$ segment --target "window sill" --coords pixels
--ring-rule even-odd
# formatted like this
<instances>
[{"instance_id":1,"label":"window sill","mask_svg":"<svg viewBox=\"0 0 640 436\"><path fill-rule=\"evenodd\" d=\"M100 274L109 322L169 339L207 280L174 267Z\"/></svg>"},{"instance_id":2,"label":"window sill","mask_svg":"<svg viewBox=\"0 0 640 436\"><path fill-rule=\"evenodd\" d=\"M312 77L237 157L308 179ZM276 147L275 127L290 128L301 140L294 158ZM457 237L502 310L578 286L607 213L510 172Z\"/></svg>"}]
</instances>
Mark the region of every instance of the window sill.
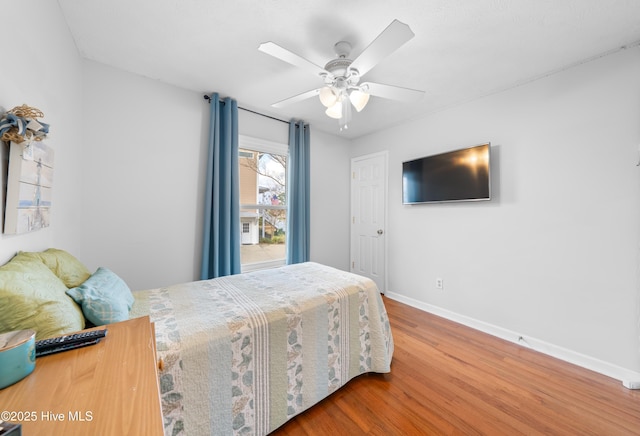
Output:
<instances>
[{"instance_id":1,"label":"window sill","mask_svg":"<svg viewBox=\"0 0 640 436\"><path fill-rule=\"evenodd\" d=\"M278 259L269 261L252 263L248 264L242 264L241 269L242 273L260 270L274 268L286 265L285 259Z\"/></svg>"}]
</instances>

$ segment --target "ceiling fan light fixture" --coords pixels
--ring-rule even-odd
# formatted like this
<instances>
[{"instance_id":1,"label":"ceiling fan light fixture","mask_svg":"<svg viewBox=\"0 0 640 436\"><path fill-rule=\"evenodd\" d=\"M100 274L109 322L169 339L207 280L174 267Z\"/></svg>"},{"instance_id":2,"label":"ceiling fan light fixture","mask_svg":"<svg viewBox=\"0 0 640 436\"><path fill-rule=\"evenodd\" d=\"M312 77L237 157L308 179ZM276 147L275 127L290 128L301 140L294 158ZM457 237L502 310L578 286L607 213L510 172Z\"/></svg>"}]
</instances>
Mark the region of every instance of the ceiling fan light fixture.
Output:
<instances>
[{"instance_id":1,"label":"ceiling fan light fixture","mask_svg":"<svg viewBox=\"0 0 640 436\"><path fill-rule=\"evenodd\" d=\"M302 68L322 79L323 83L320 87L272 104L273 107L281 108L288 104L299 102L308 98L318 96L327 116L338 120L340 130L347 129L352 117L352 106L359 113L367 106L370 95L401 101L413 101L422 96L425 92L407 88L370 82L360 83L361 78L384 58L391 54L415 36L407 24L394 19L354 60L350 59L352 46L348 41L339 41L334 47L337 58L330 60L322 67L270 41L260 45L259 50L292 65Z\"/></svg>"},{"instance_id":2,"label":"ceiling fan light fixture","mask_svg":"<svg viewBox=\"0 0 640 436\"><path fill-rule=\"evenodd\" d=\"M339 119L342 118L343 112L343 105L341 101L336 101L334 104L325 111L326 115L330 117L335 119Z\"/></svg>"},{"instance_id":3,"label":"ceiling fan light fixture","mask_svg":"<svg viewBox=\"0 0 640 436\"><path fill-rule=\"evenodd\" d=\"M360 90L354 89L349 93L349 99L355 108L359 113L366 106L369 100L370 95Z\"/></svg>"},{"instance_id":4,"label":"ceiling fan light fixture","mask_svg":"<svg viewBox=\"0 0 640 436\"><path fill-rule=\"evenodd\" d=\"M325 107L329 108L333 106L337 101L338 97L330 86L326 86L321 88L319 93L319 97L321 102Z\"/></svg>"}]
</instances>

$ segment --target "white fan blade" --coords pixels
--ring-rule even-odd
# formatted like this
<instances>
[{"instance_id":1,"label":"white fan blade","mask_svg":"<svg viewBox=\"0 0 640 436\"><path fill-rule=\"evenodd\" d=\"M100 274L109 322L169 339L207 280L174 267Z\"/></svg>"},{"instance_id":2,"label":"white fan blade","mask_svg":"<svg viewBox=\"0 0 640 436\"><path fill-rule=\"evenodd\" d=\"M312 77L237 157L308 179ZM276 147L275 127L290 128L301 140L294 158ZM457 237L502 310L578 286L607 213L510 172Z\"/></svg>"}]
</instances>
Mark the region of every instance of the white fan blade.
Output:
<instances>
[{"instance_id":1,"label":"white fan blade","mask_svg":"<svg viewBox=\"0 0 640 436\"><path fill-rule=\"evenodd\" d=\"M330 75L330 73L323 68L292 52L270 41L270 42L261 43L258 49L263 52L290 64L299 67L319 76Z\"/></svg>"},{"instance_id":2,"label":"white fan blade","mask_svg":"<svg viewBox=\"0 0 640 436\"><path fill-rule=\"evenodd\" d=\"M360 85L362 90L374 96L406 102L413 102L418 100L426 93L423 91L389 85L380 84L380 83L365 82Z\"/></svg>"},{"instance_id":3,"label":"white fan blade","mask_svg":"<svg viewBox=\"0 0 640 436\"><path fill-rule=\"evenodd\" d=\"M303 93L272 104L271 106L276 108L280 108L291 104L296 103L315 96L318 96L321 88L316 88L318 89L311 90Z\"/></svg>"},{"instance_id":4,"label":"white fan blade","mask_svg":"<svg viewBox=\"0 0 640 436\"><path fill-rule=\"evenodd\" d=\"M384 58L399 48L408 41L414 37L414 33L411 30L408 25L396 20L394 20L353 62L349 67L353 69L357 69L361 77L365 74Z\"/></svg>"}]
</instances>

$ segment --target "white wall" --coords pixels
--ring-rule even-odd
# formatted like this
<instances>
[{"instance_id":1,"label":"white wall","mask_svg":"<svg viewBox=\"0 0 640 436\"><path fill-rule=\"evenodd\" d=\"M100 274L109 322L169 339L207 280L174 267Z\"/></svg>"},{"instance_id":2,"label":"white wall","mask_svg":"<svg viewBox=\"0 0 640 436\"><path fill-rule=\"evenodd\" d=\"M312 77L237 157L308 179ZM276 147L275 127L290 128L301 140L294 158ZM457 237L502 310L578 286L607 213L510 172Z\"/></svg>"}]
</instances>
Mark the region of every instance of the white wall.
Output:
<instances>
[{"instance_id":1,"label":"white wall","mask_svg":"<svg viewBox=\"0 0 640 436\"><path fill-rule=\"evenodd\" d=\"M389 294L418 306L522 335L531 343L586 356L595 366L600 360L611 367L640 371L639 282L640 168L636 167L640 142L640 49L634 48L574 68L529 84L447 110L353 142L352 156L388 149L390 158L388 230ZM491 141L494 200L488 202L402 206L401 201L401 161L480 143ZM444 290L435 289L436 276L444 279Z\"/></svg>"},{"instance_id":2,"label":"white wall","mask_svg":"<svg viewBox=\"0 0 640 436\"><path fill-rule=\"evenodd\" d=\"M349 244L350 232L350 189L350 141L336 136L313 130L312 124L311 129L311 206L311 241L310 254L311 260L348 271L350 261Z\"/></svg>"},{"instance_id":3,"label":"white wall","mask_svg":"<svg viewBox=\"0 0 640 436\"><path fill-rule=\"evenodd\" d=\"M203 204L207 146L209 106L201 94L178 88L90 61L84 61L83 108L85 114L82 181L85 210L82 228L83 242L81 257L92 270L102 265L113 269L134 289L150 288L193 280L199 278ZM348 191L343 188L348 182L348 142L335 137L314 132L312 127L312 258L344 269L348 268ZM239 134L288 143L288 124L239 110Z\"/></svg>"},{"instance_id":4,"label":"white wall","mask_svg":"<svg viewBox=\"0 0 640 436\"><path fill-rule=\"evenodd\" d=\"M204 197L201 184L205 170L206 111L209 107L201 95L90 61L83 61L83 106L85 117L83 133L83 164L80 168L85 208L82 227L83 244L80 258L93 270L100 266L111 268L126 281L132 289L148 288L192 280L199 270L199 255L196 245L198 231L202 228L200 199Z\"/></svg>"},{"instance_id":5,"label":"white wall","mask_svg":"<svg viewBox=\"0 0 640 436\"><path fill-rule=\"evenodd\" d=\"M0 69L0 114L24 103L39 109L45 114L41 120L51 125L50 135L46 142L55 152L54 182L52 192L51 227L22 235L0 235L0 264L4 263L19 251L37 251L54 246L75 253L79 251L81 240L77 231L82 215L80 184L77 170L80 166L82 112L81 61L57 2L27 0L16 2L3 2L0 24L4 47ZM0 142L0 179L2 183L0 203L0 224L4 216L4 208L8 146Z\"/></svg>"}]
</instances>

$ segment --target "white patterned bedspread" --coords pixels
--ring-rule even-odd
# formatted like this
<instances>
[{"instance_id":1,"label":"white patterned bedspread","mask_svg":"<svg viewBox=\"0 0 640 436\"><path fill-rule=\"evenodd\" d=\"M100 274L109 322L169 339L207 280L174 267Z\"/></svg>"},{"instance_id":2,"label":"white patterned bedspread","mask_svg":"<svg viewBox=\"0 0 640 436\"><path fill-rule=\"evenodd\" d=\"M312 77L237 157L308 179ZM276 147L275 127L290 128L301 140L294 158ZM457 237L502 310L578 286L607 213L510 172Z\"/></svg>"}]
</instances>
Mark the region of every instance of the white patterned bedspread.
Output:
<instances>
[{"instance_id":1,"label":"white patterned bedspread","mask_svg":"<svg viewBox=\"0 0 640 436\"><path fill-rule=\"evenodd\" d=\"M330 394L358 375L369 372L389 373L393 350L393 340L385 308L376 285L369 279L315 263L305 263L134 293L136 301L131 316L149 315L155 324L158 354L166 366L160 374L161 389L166 435L265 435Z\"/></svg>"}]
</instances>

